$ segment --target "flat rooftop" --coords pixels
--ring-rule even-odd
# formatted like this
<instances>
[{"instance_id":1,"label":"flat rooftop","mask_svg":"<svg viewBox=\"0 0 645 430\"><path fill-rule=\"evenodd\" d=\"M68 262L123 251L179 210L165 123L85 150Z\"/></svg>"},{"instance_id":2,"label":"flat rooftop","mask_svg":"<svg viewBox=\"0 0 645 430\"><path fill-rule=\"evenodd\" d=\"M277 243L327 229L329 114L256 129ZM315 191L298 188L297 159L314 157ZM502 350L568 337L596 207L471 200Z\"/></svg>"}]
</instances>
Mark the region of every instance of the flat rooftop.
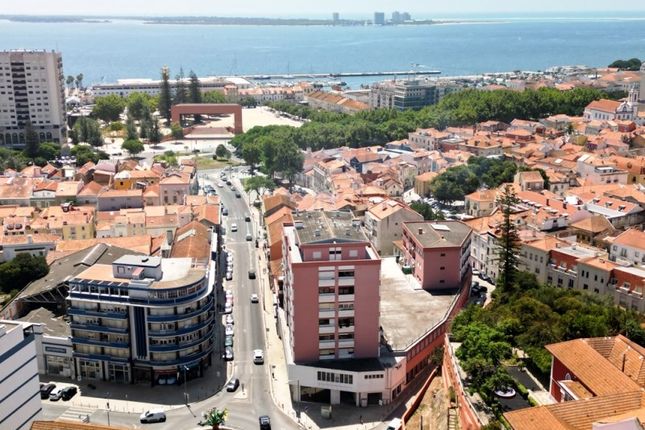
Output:
<instances>
[{"instance_id":1,"label":"flat rooftop","mask_svg":"<svg viewBox=\"0 0 645 430\"><path fill-rule=\"evenodd\" d=\"M43 326L43 334L54 337L71 337L71 330L69 324L64 320L62 316L57 316L48 309L41 307L30 312L25 316L17 320L29 323L42 324Z\"/></svg>"},{"instance_id":2,"label":"flat rooftop","mask_svg":"<svg viewBox=\"0 0 645 430\"><path fill-rule=\"evenodd\" d=\"M203 265L195 266L192 258L167 258L161 260L162 274L162 280L152 282L150 288L162 289L169 288L176 288L197 282L206 275L206 269ZM115 286L126 286L130 284L130 280L125 278L117 278L113 276L113 272L112 265L106 264L95 264L79 274L74 278L98 282L102 282L106 285Z\"/></svg>"},{"instance_id":3,"label":"flat rooftop","mask_svg":"<svg viewBox=\"0 0 645 430\"><path fill-rule=\"evenodd\" d=\"M410 222L405 224L411 235L425 248L441 248L453 246L461 246L472 230L468 225L458 221L427 221L425 222Z\"/></svg>"},{"instance_id":4,"label":"flat rooftop","mask_svg":"<svg viewBox=\"0 0 645 430\"><path fill-rule=\"evenodd\" d=\"M292 214L296 231L300 244L337 242L368 241L363 231L360 226L360 222L355 220L354 215L350 212L336 211L332 212L316 211Z\"/></svg>"},{"instance_id":5,"label":"flat rooftop","mask_svg":"<svg viewBox=\"0 0 645 430\"><path fill-rule=\"evenodd\" d=\"M423 290L417 280L411 275L405 275L393 256L381 259L380 314L380 323L386 340L394 351L403 351L407 349L442 321L450 311L457 298L457 291L447 292L430 292Z\"/></svg>"},{"instance_id":6,"label":"flat rooftop","mask_svg":"<svg viewBox=\"0 0 645 430\"><path fill-rule=\"evenodd\" d=\"M143 267L150 267L148 268L158 267L162 262L161 257L154 257L138 255L125 255L114 261L114 264L134 266Z\"/></svg>"}]
</instances>

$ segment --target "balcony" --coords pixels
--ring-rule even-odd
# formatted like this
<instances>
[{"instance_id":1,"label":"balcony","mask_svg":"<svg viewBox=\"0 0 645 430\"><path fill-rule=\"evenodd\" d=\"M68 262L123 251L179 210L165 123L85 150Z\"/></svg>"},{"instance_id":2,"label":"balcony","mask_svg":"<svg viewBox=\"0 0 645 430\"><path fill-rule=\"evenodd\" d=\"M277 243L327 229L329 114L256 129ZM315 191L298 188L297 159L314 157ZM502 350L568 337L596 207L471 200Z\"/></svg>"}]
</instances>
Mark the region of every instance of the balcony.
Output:
<instances>
[{"instance_id":1,"label":"balcony","mask_svg":"<svg viewBox=\"0 0 645 430\"><path fill-rule=\"evenodd\" d=\"M335 280L333 279L326 279L324 280L318 280L320 281L318 283L319 287L331 287L335 286Z\"/></svg>"},{"instance_id":2,"label":"balcony","mask_svg":"<svg viewBox=\"0 0 645 430\"><path fill-rule=\"evenodd\" d=\"M348 339L346 340L339 340L338 345L339 348L353 348L354 346L354 339Z\"/></svg>"},{"instance_id":3,"label":"balcony","mask_svg":"<svg viewBox=\"0 0 645 430\"><path fill-rule=\"evenodd\" d=\"M103 325L95 324L77 323L73 323L69 326L73 329L96 332L111 333L120 334L124 334L128 333L128 327L111 327Z\"/></svg>"},{"instance_id":4,"label":"balcony","mask_svg":"<svg viewBox=\"0 0 645 430\"><path fill-rule=\"evenodd\" d=\"M323 310L319 310L319 318L335 318L336 314L335 309L327 309Z\"/></svg>"},{"instance_id":5,"label":"balcony","mask_svg":"<svg viewBox=\"0 0 645 430\"><path fill-rule=\"evenodd\" d=\"M211 334L209 332L203 336L195 340L189 342L166 344L149 345L149 350L152 352L165 352L178 351L183 349L187 349L198 345L206 341Z\"/></svg>"},{"instance_id":6,"label":"balcony","mask_svg":"<svg viewBox=\"0 0 645 430\"><path fill-rule=\"evenodd\" d=\"M355 326L353 325L351 326L349 326L339 327L338 332L341 333L353 333L355 329Z\"/></svg>"},{"instance_id":7,"label":"balcony","mask_svg":"<svg viewBox=\"0 0 645 430\"><path fill-rule=\"evenodd\" d=\"M193 310L189 312L183 313L174 314L156 315L147 315L148 322L166 322L177 321L191 318L207 312L213 309L213 301L210 297L209 300L205 305L198 309Z\"/></svg>"},{"instance_id":8,"label":"balcony","mask_svg":"<svg viewBox=\"0 0 645 430\"><path fill-rule=\"evenodd\" d=\"M341 286L354 286L355 284L355 278L353 277L348 277L346 278L339 278L338 281L338 285Z\"/></svg>"},{"instance_id":9,"label":"balcony","mask_svg":"<svg viewBox=\"0 0 645 430\"><path fill-rule=\"evenodd\" d=\"M334 303L336 300L336 294L330 293L325 293L323 294L319 294L319 303Z\"/></svg>"},{"instance_id":10,"label":"balcony","mask_svg":"<svg viewBox=\"0 0 645 430\"><path fill-rule=\"evenodd\" d=\"M200 323L195 324L187 327L176 329L174 328L170 329L158 330L148 329L148 336L159 337L176 336L185 334L190 333L196 331L207 326L213 322L213 316L211 315L210 317Z\"/></svg>"},{"instance_id":11,"label":"balcony","mask_svg":"<svg viewBox=\"0 0 645 430\"><path fill-rule=\"evenodd\" d=\"M129 316L127 312L113 311L108 311L92 310L77 308L68 308L68 315L79 316L90 316L103 318L116 319L125 319Z\"/></svg>"},{"instance_id":12,"label":"balcony","mask_svg":"<svg viewBox=\"0 0 645 430\"><path fill-rule=\"evenodd\" d=\"M180 357L179 359L169 360L136 360L134 364L138 363L156 366L190 365L197 364L200 360L209 355L213 349L213 345L212 341L204 350L196 354L188 356Z\"/></svg>"},{"instance_id":13,"label":"balcony","mask_svg":"<svg viewBox=\"0 0 645 430\"><path fill-rule=\"evenodd\" d=\"M319 326L319 334L331 334L335 333L335 329L336 329L335 325L323 325Z\"/></svg>"},{"instance_id":14,"label":"balcony","mask_svg":"<svg viewBox=\"0 0 645 430\"><path fill-rule=\"evenodd\" d=\"M130 346L129 342L121 342L111 341L107 339L102 340L98 339L85 338L72 336L72 343L81 344L100 346L112 347L119 348L129 348Z\"/></svg>"},{"instance_id":15,"label":"balcony","mask_svg":"<svg viewBox=\"0 0 645 430\"><path fill-rule=\"evenodd\" d=\"M354 301L355 297L355 295L353 294L339 294L338 298L339 302Z\"/></svg>"},{"instance_id":16,"label":"balcony","mask_svg":"<svg viewBox=\"0 0 645 430\"><path fill-rule=\"evenodd\" d=\"M354 309L350 309L352 310L339 310L338 312L338 316L341 317L353 317L355 316L355 312Z\"/></svg>"},{"instance_id":17,"label":"balcony","mask_svg":"<svg viewBox=\"0 0 645 430\"><path fill-rule=\"evenodd\" d=\"M334 348L336 347L335 340L319 340L319 348L322 349L329 349Z\"/></svg>"}]
</instances>

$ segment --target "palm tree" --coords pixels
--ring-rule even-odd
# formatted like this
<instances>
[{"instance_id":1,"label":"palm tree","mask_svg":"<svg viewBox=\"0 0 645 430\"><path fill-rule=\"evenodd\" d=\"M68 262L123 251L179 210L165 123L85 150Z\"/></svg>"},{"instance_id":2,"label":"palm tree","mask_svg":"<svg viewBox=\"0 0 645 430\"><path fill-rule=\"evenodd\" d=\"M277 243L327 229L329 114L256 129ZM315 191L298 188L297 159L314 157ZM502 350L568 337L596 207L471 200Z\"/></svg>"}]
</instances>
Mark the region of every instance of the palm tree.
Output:
<instances>
[{"instance_id":1,"label":"palm tree","mask_svg":"<svg viewBox=\"0 0 645 430\"><path fill-rule=\"evenodd\" d=\"M205 424L212 426L212 430L220 430L220 425L224 424L228 415L228 410L226 409L220 410L216 408L213 408L206 413Z\"/></svg>"}]
</instances>

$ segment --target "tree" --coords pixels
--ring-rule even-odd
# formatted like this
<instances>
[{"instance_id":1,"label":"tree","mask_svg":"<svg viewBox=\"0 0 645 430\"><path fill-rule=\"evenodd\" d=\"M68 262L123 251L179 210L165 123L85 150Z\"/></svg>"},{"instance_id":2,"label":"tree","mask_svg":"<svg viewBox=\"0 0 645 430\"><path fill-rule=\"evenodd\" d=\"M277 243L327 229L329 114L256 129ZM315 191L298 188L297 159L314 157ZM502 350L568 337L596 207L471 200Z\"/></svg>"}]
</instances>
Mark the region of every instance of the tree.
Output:
<instances>
[{"instance_id":1,"label":"tree","mask_svg":"<svg viewBox=\"0 0 645 430\"><path fill-rule=\"evenodd\" d=\"M243 185L246 192L255 191L259 196L263 195L266 191L275 189L275 183L269 178L265 176L253 176L245 180Z\"/></svg>"},{"instance_id":2,"label":"tree","mask_svg":"<svg viewBox=\"0 0 645 430\"><path fill-rule=\"evenodd\" d=\"M176 157L176 155L173 150L169 150L164 152L164 154L159 154L154 156L154 161L166 164L168 166L176 166L178 165L178 161Z\"/></svg>"},{"instance_id":3,"label":"tree","mask_svg":"<svg viewBox=\"0 0 645 430\"><path fill-rule=\"evenodd\" d=\"M130 155L134 157L135 156L140 153L143 152L145 148L142 142L138 140L127 140L122 144L121 148L129 152Z\"/></svg>"},{"instance_id":4,"label":"tree","mask_svg":"<svg viewBox=\"0 0 645 430\"><path fill-rule=\"evenodd\" d=\"M149 131L148 139L150 143L157 144L161 142L162 136L159 128L158 121L154 120L153 119L152 124L152 125Z\"/></svg>"},{"instance_id":5,"label":"tree","mask_svg":"<svg viewBox=\"0 0 645 430\"><path fill-rule=\"evenodd\" d=\"M40 143L38 133L34 129L32 125L31 121L27 121L25 128L25 143L24 154L29 158L33 159L38 156Z\"/></svg>"},{"instance_id":6,"label":"tree","mask_svg":"<svg viewBox=\"0 0 645 430\"><path fill-rule=\"evenodd\" d=\"M228 414L228 410L224 409L220 410L216 408L214 408L205 413L205 423L211 426L213 430L219 430L220 425L224 424L227 418Z\"/></svg>"},{"instance_id":7,"label":"tree","mask_svg":"<svg viewBox=\"0 0 645 430\"><path fill-rule=\"evenodd\" d=\"M202 99L201 84L195 72L191 70L189 76L190 80L189 89L189 99L191 103L202 103Z\"/></svg>"},{"instance_id":8,"label":"tree","mask_svg":"<svg viewBox=\"0 0 645 430\"><path fill-rule=\"evenodd\" d=\"M90 146L79 144L71 148L70 154L76 158L76 162L77 166L81 166L85 164L90 161L97 163L100 158L99 153Z\"/></svg>"},{"instance_id":9,"label":"tree","mask_svg":"<svg viewBox=\"0 0 645 430\"><path fill-rule=\"evenodd\" d=\"M10 261L0 264L0 288L3 292L8 293L13 290L19 290L23 288L29 283L46 275L49 271L49 267L44 257L40 256L33 256L28 253L19 253Z\"/></svg>"},{"instance_id":10,"label":"tree","mask_svg":"<svg viewBox=\"0 0 645 430\"><path fill-rule=\"evenodd\" d=\"M232 154L231 153L223 144L219 144L216 149L215 154L217 158L224 159L230 159Z\"/></svg>"},{"instance_id":11,"label":"tree","mask_svg":"<svg viewBox=\"0 0 645 430\"><path fill-rule=\"evenodd\" d=\"M246 163L250 166L250 171L252 175L256 165L260 162L261 158L262 150L258 144L254 142L248 142L243 145L242 150L242 157Z\"/></svg>"},{"instance_id":12,"label":"tree","mask_svg":"<svg viewBox=\"0 0 645 430\"><path fill-rule=\"evenodd\" d=\"M159 111L162 117L165 118L167 123L170 123L171 117L172 98L171 93L170 83L169 81L170 77L170 73L168 67L163 66L161 73L161 81L159 100L158 105Z\"/></svg>"},{"instance_id":13,"label":"tree","mask_svg":"<svg viewBox=\"0 0 645 430\"><path fill-rule=\"evenodd\" d=\"M611 68L618 68L619 70L634 71L639 71L641 67L642 63L640 59L636 58L634 58L627 60L617 60L608 66Z\"/></svg>"},{"instance_id":14,"label":"tree","mask_svg":"<svg viewBox=\"0 0 645 430\"><path fill-rule=\"evenodd\" d=\"M248 96L244 96L239 102L239 104L245 107L255 107L259 104L255 98Z\"/></svg>"},{"instance_id":15,"label":"tree","mask_svg":"<svg viewBox=\"0 0 645 430\"><path fill-rule=\"evenodd\" d=\"M137 129L135 123L133 116L131 116L129 111L129 113L126 120L126 140L136 140L138 137Z\"/></svg>"},{"instance_id":16,"label":"tree","mask_svg":"<svg viewBox=\"0 0 645 430\"><path fill-rule=\"evenodd\" d=\"M67 87L71 90L74 84L75 80L74 76L70 75L68 75L66 79L66 83Z\"/></svg>"},{"instance_id":17,"label":"tree","mask_svg":"<svg viewBox=\"0 0 645 430\"><path fill-rule=\"evenodd\" d=\"M121 97L114 94L113 94L97 98L92 113L93 116L107 122L116 121L120 119L120 115L124 110L126 106L126 101Z\"/></svg>"},{"instance_id":18,"label":"tree","mask_svg":"<svg viewBox=\"0 0 645 430\"><path fill-rule=\"evenodd\" d=\"M303 171L304 156L301 150L294 142L287 141L277 145L274 163L276 167L276 172L281 173L283 177L287 179L291 183L293 183L296 174L297 174Z\"/></svg>"},{"instance_id":19,"label":"tree","mask_svg":"<svg viewBox=\"0 0 645 430\"><path fill-rule=\"evenodd\" d=\"M80 117L73 126L72 141L75 143L85 142L93 146L98 147L102 146L104 142L100 127L97 121L87 117Z\"/></svg>"},{"instance_id":20,"label":"tree","mask_svg":"<svg viewBox=\"0 0 645 430\"><path fill-rule=\"evenodd\" d=\"M506 185L503 194L499 199L499 203L503 215L503 219L500 236L497 242L497 258L500 268L497 284L504 291L509 291L514 285L516 277L517 271L520 242L516 226L512 218L513 211L518 201L512 185Z\"/></svg>"},{"instance_id":21,"label":"tree","mask_svg":"<svg viewBox=\"0 0 645 430\"><path fill-rule=\"evenodd\" d=\"M53 160L58 157L61 153L61 149L59 145L54 143L46 142L40 144L38 152L38 156L43 158L46 160Z\"/></svg>"},{"instance_id":22,"label":"tree","mask_svg":"<svg viewBox=\"0 0 645 430\"><path fill-rule=\"evenodd\" d=\"M174 139L183 139L184 135L183 132L183 128L181 127L179 123L172 123L171 126L171 134Z\"/></svg>"},{"instance_id":23,"label":"tree","mask_svg":"<svg viewBox=\"0 0 645 430\"><path fill-rule=\"evenodd\" d=\"M175 96L172 104L182 104L187 102L188 98L188 94L185 82L184 81L185 76L184 75L183 68L180 68L180 73L176 77L176 83Z\"/></svg>"},{"instance_id":24,"label":"tree","mask_svg":"<svg viewBox=\"0 0 645 430\"><path fill-rule=\"evenodd\" d=\"M217 104L226 103L226 99L224 95L221 91L214 90L205 93L202 98L203 103L213 104Z\"/></svg>"},{"instance_id":25,"label":"tree","mask_svg":"<svg viewBox=\"0 0 645 430\"><path fill-rule=\"evenodd\" d=\"M424 220L443 220L444 218L442 211L434 211L431 205L428 204L421 201L416 201L418 202L414 202L410 205L411 209L423 216Z\"/></svg>"},{"instance_id":26,"label":"tree","mask_svg":"<svg viewBox=\"0 0 645 430\"><path fill-rule=\"evenodd\" d=\"M126 100L127 109L130 116L136 120L140 120L143 119L146 110L150 111L155 109L154 104L154 98L147 94L139 92L131 93Z\"/></svg>"},{"instance_id":27,"label":"tree","mask_svg":"<svg viewBox=\"0 0 645 430\"><path fill-rule=\"evenodd\" d=\"M84 76L82 73L80 73L76 76L75 81L77 89L82 89L82 87Z\"/></svg>"}]
</instances>

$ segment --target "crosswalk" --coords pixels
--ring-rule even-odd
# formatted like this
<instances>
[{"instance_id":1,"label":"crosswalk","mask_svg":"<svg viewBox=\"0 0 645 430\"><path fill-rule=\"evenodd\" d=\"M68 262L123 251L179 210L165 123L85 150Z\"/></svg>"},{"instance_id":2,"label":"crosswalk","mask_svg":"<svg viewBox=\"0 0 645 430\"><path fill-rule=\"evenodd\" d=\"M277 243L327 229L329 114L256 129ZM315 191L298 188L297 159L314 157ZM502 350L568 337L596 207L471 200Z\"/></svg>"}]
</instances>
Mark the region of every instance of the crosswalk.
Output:
<instances>
[{"instance_id":1,"label":"crosswalk","mask_svg":"<svg viewBox=\"0 0 645 430\"><path fill-rule=\"evenodd\" d=\"M65 411L58 419L72 421L89 422L90 416L95 412L94 408L78 406L72 406Z\"/></svg>"}]
</instances>

